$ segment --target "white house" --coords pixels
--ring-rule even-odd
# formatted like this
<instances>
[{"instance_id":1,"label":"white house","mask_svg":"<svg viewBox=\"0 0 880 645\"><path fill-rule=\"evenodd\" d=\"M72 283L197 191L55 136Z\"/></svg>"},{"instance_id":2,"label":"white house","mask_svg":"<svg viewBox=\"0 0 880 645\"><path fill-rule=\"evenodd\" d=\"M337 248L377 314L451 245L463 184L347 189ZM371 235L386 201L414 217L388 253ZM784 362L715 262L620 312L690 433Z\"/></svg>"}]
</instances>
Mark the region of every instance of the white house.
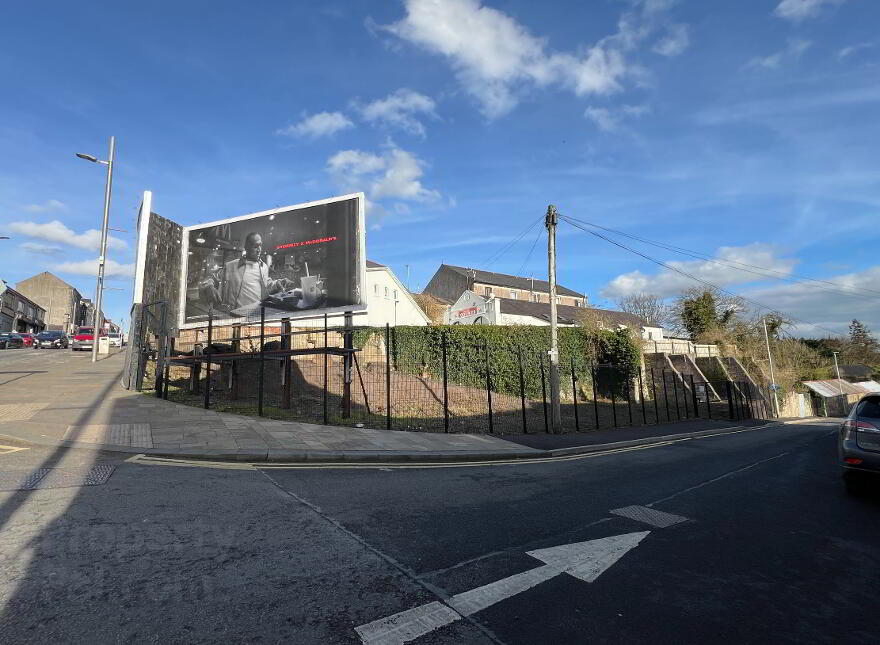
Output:
<instances>
[{"instance_id":1,"label":"white house","mask_svg":"<svg viewBox=\"0 0 880 645\"><path fill-rule=\"evenodd\" d=\"M366 290L367 312L353 315L353 325L358 326L368 326L383 327L387 324L394 326L425 326L431 323L429 318L389 267L372 261L366 260ZM291 322L296 327L323 327L324 321L320 318ZM328 327L340 327L344 325L344 315L333 315L328 317Z\"/></svg>"}]
</instances>

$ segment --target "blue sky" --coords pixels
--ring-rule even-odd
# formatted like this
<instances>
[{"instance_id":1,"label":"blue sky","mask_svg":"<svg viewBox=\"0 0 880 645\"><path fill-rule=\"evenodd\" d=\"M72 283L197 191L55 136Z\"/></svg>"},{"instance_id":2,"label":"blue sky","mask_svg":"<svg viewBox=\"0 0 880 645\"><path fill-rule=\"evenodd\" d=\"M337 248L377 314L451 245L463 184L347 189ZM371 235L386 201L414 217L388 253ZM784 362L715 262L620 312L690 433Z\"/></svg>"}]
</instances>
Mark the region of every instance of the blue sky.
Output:
<instances>
[{"instance_id":1,"label":"blue sky","mask_svg":"<svg viewBox=\"0 0 880 645\"><path fill-rule=\"evenodd\" d=\"M441 262L546 276L546 237L534 244L537 227L499 256L497 251L520 234L554 202L561 213L722 259L770 268L780 275L818 277L844 286L769 279L628 241L641 251L803 320L794 332L815 335L844 330L854 316L880 332L880 154L880 78L880 4L871 0L601 0L542 3L519 1L411 0L404 2L259 2L48 3L5 7L2 21L0 128L0 234L4 234L0 276L9 283L51 269L92 297L103 192L103 168L74 158L74 151L105 157L108 136L118 137L111 225L129 232L116 234L108 256L113 262L105 311L116 320L127 317L131 296L135 216L142 191L153 190L155 211L186 226L362 189L368 196L368 257L389 265L404 279L409 264L411 289L424 286ZM671 297L691 284L684 278L564 224L560 227L559 279L603 306L637 290Z\"/></svg>"}]
</instances>

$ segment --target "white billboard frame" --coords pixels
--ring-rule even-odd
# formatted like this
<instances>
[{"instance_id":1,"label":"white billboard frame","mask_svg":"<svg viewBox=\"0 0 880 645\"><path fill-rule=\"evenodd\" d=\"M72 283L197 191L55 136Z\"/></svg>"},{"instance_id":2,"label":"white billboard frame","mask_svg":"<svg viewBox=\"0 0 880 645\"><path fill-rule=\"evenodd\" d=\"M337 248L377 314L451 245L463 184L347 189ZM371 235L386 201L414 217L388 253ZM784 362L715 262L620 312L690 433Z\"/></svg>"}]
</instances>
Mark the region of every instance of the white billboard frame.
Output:
<instances>
[{"instance_id":1,"label":"white billboard frame","mask_svg":"<svg viewBox=\"0 0 880 645\"><path fill-rule=\"evenodd\" d=\"M200 229L317 206L354 199L358 199L358 207L356 231L357 243L357 269L359 284L359 295L361 300L359 304L324 308L311 310L293 311L284 311L283 315L276 315L266 318L266 322L276 322L288 317L291 321L302 319L310 319L350 312L363 312L367 310L366 278L365 218L365 192L358 192L324 199L301 203L183 227L182 231L180 292L179 301L178 330L204 328L207 322L201 321L186 323L186 314L187 276L189 260L189 234L191 230ZM211 324L223 326L244 322L241 317L214 319Z\"/></svg>"}]
</instances>

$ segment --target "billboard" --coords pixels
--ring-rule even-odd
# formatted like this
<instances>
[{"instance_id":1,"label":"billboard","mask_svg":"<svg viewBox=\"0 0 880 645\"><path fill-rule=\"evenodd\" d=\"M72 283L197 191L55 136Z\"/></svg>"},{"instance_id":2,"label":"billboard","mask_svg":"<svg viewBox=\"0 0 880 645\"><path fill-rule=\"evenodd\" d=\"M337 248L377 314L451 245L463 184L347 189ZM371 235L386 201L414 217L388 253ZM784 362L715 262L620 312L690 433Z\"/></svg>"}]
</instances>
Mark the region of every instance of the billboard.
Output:
<instances>
[{"instance_id":1,"label":"billboard","mask_svg":"<svg viewBox=\"0 0 880 645\"><path fill-rule=\"evenodd\" d=\"M180 307L180 328L204 326L212 309L214 324L226 324L259 318L261 305L267 320L320 316L324 314L365 309L364 194L359 193L275 209L184 228Z\"/></svg>"}]
</instances>

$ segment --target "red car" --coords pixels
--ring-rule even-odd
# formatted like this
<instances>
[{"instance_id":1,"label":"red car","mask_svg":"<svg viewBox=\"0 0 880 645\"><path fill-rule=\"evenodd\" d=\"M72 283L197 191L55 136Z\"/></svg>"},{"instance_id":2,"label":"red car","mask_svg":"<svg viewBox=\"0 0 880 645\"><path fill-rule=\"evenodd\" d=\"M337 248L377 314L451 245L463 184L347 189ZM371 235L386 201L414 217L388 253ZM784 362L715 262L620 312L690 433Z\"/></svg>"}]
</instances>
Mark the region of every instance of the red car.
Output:
<instances>
[{"instance_id":1,"label":"red car","mask_svg":"<svg viewBox=\"0 0 880 645\"><path fill-rule=\"evenodd\" d=\"M33 347L35 340L35 335L31 333L19 333L23 341L23 347Z\"/></svg>"},{"instance_id":2,"label":"red car","mask_svg":"<svg viewBox=\"0 0 880 645\"><path fill-rule=\"evenodd\" d=\"M90 326L84 326L78 328L71 344L70 345L73 351L86 350L92 350L93 342L93 328ZM106 336L106 331L102 329L99 333L99 337Z\"/></svg>"}]
</instances>

